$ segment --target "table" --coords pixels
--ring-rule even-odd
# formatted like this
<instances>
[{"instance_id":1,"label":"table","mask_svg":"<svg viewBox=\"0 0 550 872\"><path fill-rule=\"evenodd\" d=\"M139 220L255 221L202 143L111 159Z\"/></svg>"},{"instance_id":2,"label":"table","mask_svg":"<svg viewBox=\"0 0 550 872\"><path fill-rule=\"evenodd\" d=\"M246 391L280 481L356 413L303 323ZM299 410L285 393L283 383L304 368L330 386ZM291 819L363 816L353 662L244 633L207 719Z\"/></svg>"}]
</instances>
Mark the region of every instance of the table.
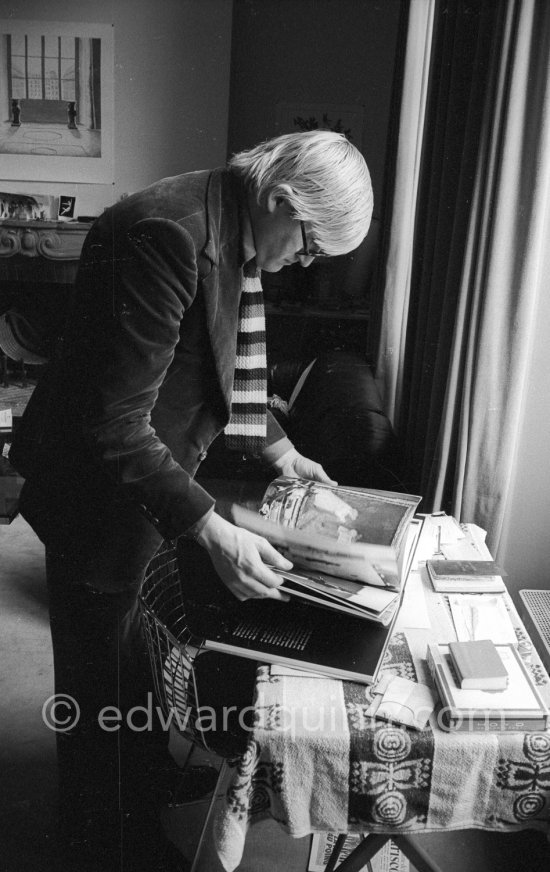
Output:
<instances>
[{"instance_id":1,"label":"table","mask_svg":"<svg viewBox=\"0 0 550 872\"><path fill-rule=\"evenodd\" d=\"M241 859L248 826L267 817L275 820L294 838L318 831L343 833L353 831L393 835L475 828L493 831L511 831L533 827L550 833L550 732L448 733L438 728L433 715L426 730L418 731L371 719L365 715L371 693L367 686L291 672L278 667L261 666L258 671L255 706L256 718L245 755L236 769L214 826L214 839L219 858L227 871L236 869ZM406 597L381 670L431 685L425 659L427 641L446 642L456 637L447 598L432 591L425 569L426 539L423 533L418 566L409 576ZM535 651L530 670L544 698L550 702L550 682ZM526 634L509 594L502 594L519 638ZM488 550L479 559L488 559Z\"/></svg>"}]
</instances>

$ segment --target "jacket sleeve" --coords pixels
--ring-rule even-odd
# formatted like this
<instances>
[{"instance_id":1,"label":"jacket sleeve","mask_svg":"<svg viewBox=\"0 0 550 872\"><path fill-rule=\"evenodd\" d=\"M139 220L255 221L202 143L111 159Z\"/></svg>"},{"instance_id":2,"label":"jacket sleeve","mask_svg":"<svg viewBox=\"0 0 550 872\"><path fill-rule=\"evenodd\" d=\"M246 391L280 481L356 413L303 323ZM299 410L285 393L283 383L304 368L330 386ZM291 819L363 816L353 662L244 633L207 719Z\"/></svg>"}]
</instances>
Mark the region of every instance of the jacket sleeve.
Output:
<instances>
[{"instance_id":1,"label":"jacket sleeve","mask_svg":"<svg viewBox=\"0 0 550 872\"><path fill-rule=\"evenodd\" d=\"M90 246L90 258L83 262L79 276L85 289L102 299L96 327L89 333L97 344L86 377L89 390L83 421L84 435L93 452L123 493L134 502L165 538L174 538L184 533L211 509L215 501L173 458L167 446L158 438L150 422L160 385L173 358L182 316L195 297L197 286L196 254L192 238L180 225L167 219L151 218L137 222L112 251L108 239ZM104 257L105 246L110 256Z\"/></svg>"}]
</instances>

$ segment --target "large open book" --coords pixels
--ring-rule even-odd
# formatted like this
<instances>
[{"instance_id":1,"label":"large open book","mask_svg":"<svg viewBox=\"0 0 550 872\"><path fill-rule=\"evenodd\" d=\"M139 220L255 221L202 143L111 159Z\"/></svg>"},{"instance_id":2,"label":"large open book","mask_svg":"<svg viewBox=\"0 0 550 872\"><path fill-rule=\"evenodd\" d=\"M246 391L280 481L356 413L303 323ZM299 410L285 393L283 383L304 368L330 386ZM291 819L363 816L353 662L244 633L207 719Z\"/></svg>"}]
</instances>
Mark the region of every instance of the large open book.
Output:
<instances>
[{"instance_id":1,"label":"large open book","mask_svg":"<svg viewBox=\"0 0 550 872\"><path fill-rule=\"evenodd\" d=\"M259 514L235 505L233 512L235 523L265 537L294 564L293 571L274 570L284 576L282 591L328 608L388 625L391 621L399 602L401 589L409 569L417 532L412 520L421 497L384 491L326 485L302 479L280 477L270 484L264 496Z\"/></svg>"},{"instance_id":2,"label":"large open book","mask_svg":"<svg viewBox=\"0 0 550 872\"><path fill-rule=\"evenodd\" d=\"M204 549L191 541L181 541L182 575L186 623L204 649L315 672L332 677L367 683L374 681L388 645L414 547L423 522L412 517L419 497L371 490L327 486L303 480L279 478L266 489L259 514L233 506L234 521L270 540L295 563L292 572L284 573L284 589L293 594L288 603L266 599L238 601L220 583Z\"/></svg>"}]
</instances>

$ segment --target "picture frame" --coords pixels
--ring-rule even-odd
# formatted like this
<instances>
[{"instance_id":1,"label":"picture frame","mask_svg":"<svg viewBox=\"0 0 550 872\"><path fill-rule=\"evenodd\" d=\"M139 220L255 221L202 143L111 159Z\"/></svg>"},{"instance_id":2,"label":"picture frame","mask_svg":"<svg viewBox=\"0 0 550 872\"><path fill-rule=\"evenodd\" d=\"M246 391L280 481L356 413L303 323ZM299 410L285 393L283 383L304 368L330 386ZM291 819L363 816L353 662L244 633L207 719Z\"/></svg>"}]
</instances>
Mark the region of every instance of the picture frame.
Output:
<instances>
[{"instance_id":1,"label":"picture frame","mask_svg":"<svg viewBox=\"0 0 550 872\"><path fill-rule=\"evenodd\" d=\"M0 24L0 172L3 180L48 181L109 184L114 181L114 27L110 24L100 24L3 20Z\"/></svg>"},{"instance_id":2,"label":"picture frame","mask_svg":"<svg viewBox=\"0 0 550 872\"><path fill-rule=\"evenodd\" d=\"M74 220L75 216L76 198L75 196L65 195L59 195L58 213L57 217L59 221L67 221Z\"/></svg>"},{"instance_id":3,"label":"picture frame","mask_svg":"<svg viewBox=\"0 0 550 872\"><path fill-rule=\"evenodd\" d=\"M0 220L33 221L49 221L56 220L58 211L56 197L52 195L36 194L21 194L0 191Z\"/></svg>"}]
</instances>

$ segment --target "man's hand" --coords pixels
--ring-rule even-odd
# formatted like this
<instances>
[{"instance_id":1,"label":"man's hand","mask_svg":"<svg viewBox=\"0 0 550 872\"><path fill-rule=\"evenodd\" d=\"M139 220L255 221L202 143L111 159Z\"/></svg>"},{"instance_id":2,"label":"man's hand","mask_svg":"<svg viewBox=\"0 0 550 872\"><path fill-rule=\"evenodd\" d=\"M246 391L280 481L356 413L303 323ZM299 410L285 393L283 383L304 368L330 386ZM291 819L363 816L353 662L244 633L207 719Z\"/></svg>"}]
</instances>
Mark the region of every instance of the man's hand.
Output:
<instances>
[{"instance_id":1,"label":"man's hand","mask_svg":"<svg viewBox=\"0 0 550 872\"><path fill-rule=\"evenodd\" d=\"M214 512L210 517L196 538L197 542L207 550L217 573L223 582L240 601L252 598L269 598L288 601L289 596L277 590L284 580L270 569L268 563L280 569L291 569L293 564L285 558L264 538L232 524Z\"/></svg>"},{"instance_id":2,"label":"man's hand","mask_svg":"<svg viewBox=\"0 0 550 872\"><path fill-rule=\"evenodd\" d=\"M298 477L329 484L335 485L338 483L329 477L320 464L301 455L295 448L292 448L272 464L280 475L291 477Z\"/></svg>"}]
</instances>

